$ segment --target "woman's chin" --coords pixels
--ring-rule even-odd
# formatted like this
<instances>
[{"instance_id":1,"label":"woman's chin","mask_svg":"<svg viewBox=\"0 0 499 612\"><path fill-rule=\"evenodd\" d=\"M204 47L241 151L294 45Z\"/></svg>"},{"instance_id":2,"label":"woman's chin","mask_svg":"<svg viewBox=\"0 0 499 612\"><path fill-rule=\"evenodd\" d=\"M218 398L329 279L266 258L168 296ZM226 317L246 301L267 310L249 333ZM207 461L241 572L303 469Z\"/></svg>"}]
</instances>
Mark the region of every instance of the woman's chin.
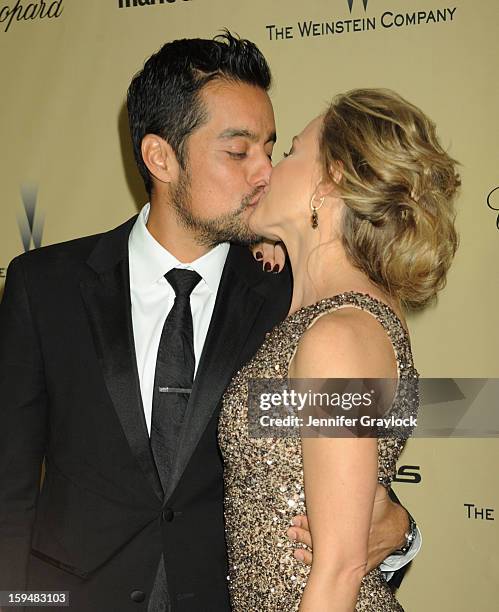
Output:
<instances>
[{"instance_id":1,"label":"woman's chin","mask_svg":"<svg viewBox=\"0 0 499 612\"><path fill-rule=\"evenodd\" d=\"M256 235L264 235L260 232L263 230L260 220L260 216L256 208L250 215L247 220L248 226L252 233Z\"/></svg>"},{"instance_id":2,"label":"woman's chin","mask_svg":"<svg viewBox=\"0 0 499 612\"><path fill-rule=\"evenodd\" d=\"M264 216L259 210L257 206L252 213L248 218L248 226L250 230L254 235L262 237L271 241L275 241L279 240L270 230L268 225L265 222Z\"/></svg>"}]
</instances>

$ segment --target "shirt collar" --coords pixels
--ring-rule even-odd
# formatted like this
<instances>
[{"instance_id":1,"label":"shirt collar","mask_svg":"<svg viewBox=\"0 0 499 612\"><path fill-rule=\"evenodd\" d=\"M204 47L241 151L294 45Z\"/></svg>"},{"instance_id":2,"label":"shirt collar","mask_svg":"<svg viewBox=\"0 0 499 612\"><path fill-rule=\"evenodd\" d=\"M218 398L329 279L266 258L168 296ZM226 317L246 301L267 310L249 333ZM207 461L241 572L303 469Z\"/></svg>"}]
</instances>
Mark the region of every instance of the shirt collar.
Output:
<instances>
[{"instance_id":1,"label":"shirt collar","mask_svg":"<svg viewBox=\"0 0 499 612\"><path fill-rule=\"evenodd\" d=\"M167 272L173 268L186 268L196 271L206 283L210 291L217 292L230 245L226 242L216 246L199 258L188 264L181 262L158 242L149 232L146 225L150 209L149 203L142 208L130 233L129 243L130 274L132 283L137 286L144 286L151 285L161 280Z\"/></svg>"}]
</instances>

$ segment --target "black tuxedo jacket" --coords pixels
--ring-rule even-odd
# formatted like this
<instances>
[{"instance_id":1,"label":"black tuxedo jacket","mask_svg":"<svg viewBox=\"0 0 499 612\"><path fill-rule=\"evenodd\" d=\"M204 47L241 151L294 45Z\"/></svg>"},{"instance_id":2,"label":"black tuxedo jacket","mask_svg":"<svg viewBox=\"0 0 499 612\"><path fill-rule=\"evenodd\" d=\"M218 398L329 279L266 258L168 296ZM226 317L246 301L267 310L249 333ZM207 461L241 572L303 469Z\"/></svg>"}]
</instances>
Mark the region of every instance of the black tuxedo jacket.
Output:
<instances>
[{"instance_id":1,"label":"black tuxedo jacket","mask_svg":"<svg viewBox=\"0 0 499 612\"><path fill-rule=\"evenodd\" d=\"M164 550L172 611L221 612L229 609L226 581L227 570L223 520L222 463L217 444L216 429L221 397L233 374L253 355L268 331L288 314L291 294L290 268L276 275L263 272L246 247L231 246L225 265L212 318L188 407L179 446L165 498L152 458L141 399L133 341L128 264L128 237L135 218L110 232L39 249L15 258L9 268L0 312L0 590L70 590L71 609L80 612L120 612L146 610L160 555ZM45 475L39 492L40 472L44 459Z\"/></svg>"}]
</instances>

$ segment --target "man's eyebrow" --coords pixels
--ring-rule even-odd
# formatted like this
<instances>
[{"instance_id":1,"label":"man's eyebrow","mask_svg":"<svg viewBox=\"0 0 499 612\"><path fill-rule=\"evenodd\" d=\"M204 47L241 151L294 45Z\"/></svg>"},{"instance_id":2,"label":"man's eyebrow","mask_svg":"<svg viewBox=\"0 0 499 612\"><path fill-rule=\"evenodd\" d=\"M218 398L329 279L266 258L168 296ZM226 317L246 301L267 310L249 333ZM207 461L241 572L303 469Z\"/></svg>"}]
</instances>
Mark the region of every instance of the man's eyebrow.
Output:
<instances>
[{"instance_id":1,"label":"man's eyebrow","mask_svg":"<svg viewBox=\"0 0 499 612\"><path fill-rule=\"evenodd\" d=\"M246 138L253 142L258 142L259 137L256 133L246 129L238 128L228 128L220 133L218 137L220 139L226 140L234 138L241 137ZM265 143L271 142L275 143L277 138L275 132L272 132L267 139Z\"/></svg>"}]
</instances>

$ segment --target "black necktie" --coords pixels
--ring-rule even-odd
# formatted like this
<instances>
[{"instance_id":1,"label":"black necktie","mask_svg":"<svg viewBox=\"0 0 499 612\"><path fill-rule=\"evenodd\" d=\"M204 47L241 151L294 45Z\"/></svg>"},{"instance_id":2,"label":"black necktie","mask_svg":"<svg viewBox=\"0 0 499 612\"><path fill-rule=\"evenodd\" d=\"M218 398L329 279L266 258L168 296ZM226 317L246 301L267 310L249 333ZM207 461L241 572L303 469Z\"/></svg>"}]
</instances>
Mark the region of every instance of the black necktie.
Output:
<instances>
[{"instance_id":1,"label":"black necktie","mask_svg":"<svg viewBox=\"0 0 499 612\"><path fill-rule=\"evenodd\" d=\"M158 351L154 382L151 429L151 447L164 492L166 489L176 449L194 377L195 361L193 339L193 324L190 303L190 294L202 277L194 271L174 268L164 276L175 291L176 297L172 308L166 319L161 336Z\"/></svg>"}]
</instances>

